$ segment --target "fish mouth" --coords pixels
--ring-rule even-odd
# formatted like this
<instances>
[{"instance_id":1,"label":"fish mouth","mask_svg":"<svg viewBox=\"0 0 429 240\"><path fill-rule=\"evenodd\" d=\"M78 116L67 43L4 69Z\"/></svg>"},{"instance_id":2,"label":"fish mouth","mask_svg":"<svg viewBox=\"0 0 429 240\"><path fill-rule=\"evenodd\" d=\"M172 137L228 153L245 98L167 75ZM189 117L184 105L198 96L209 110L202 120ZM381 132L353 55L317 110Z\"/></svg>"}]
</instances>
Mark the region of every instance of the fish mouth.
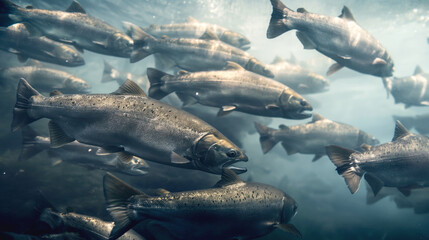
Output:
<instances>
[{"instance_id":1,"label":"fish mouth","mask_svg":"<svg viewBox=\"0 0 429 240\"><path fill-rule=\"evenodd\" d=\"M312 116L312 113L306 111L311 111L314 109L311 107L307 108L305 108L301 109L296 112L291 113L287 114L287 117L293 119L304 119L308 118Z\"/></svg>"},{"instance_id":2,"label":"fish mouth","mask_svg":"<svg viewBox=\"0 0 429 240\"><path fill-rule=\"evenodd\" d=\"M232 165L239 162L247 162L248 160L248 158L246 157L244 158L239 160L235 160L229 161L222 165L221 169L225 168L228 169L232 170L237 174L241 174L247 172L247 168L234 166Z\"/></svg>"}]
</instances>

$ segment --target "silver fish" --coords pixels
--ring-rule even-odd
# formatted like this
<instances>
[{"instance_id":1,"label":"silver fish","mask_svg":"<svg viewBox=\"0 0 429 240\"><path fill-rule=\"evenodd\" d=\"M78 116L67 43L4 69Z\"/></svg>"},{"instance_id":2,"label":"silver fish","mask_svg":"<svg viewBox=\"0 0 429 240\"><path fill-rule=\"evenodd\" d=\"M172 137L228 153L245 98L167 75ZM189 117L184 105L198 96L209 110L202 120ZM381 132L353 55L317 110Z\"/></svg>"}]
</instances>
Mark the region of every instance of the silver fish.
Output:
<instances>
[{"instance_id":1,"label":"silver fish","mask_svg":"<svg viewBox=\"0 0 429 240\"><path fill-rule=\"evenodd\" d=\"M0 6L12 21L17 22L27 22L30 26L34 27L34 31L38 31L43 35L54 40L74 45L74 46L82 51L85 49L98 53L114 56L128 58L133 48L133 40L125 34L103 21L88 15L81 5L75 0L66 11L57 11L29 8L22 8L8 0L0 0Z\"/></svg>"},{"instance_id":2,"label":"silver fish","mask_svg":"<svg viewBox=\"0 0 429 240\"><path fill-rule=\"evenodd\" d=\"M147 172L143 170L149 167L147 163L143 159L136 157L130 159L126 158L124 160L122 154L116 154L116 153L104 156L97 155L97 151L101 148L99 147L80 143L76 141L67 144L59 148L50 148L50 138L42 136L29 127L25 127L22 131L22 148L19 160L24 160L28 159L42 151L47 151L50 157L57 162L62 162L62 161L86 167L90 169L99 169L109 171L117 172L129 175L137 176L146 174Z\"/></svg>"},{"instance_id":3,"label":"silver fish","mask_svg":"<svg viewBox=\"0 0 429 240\"><path fill-rule=\"evenodd\" d=\"M101 94L87 95L83 94L67 95L57 95L50 97L44 97L29 85L25 80L21 79L18 86L17 97L12 125L12 129L15 130L43 117L51 119L49 124L51 147L59 147L76 140L82 143L103 147L97 153L101 155L117 152L121 152L124 158L130 159L134 155L146 160L174 166L205 171L220 174L223 167L231 168L241 173L247 169L231 166L236 162L248 160L247 156L235 145L214 128L191 114L147 97L141 88L135 83L129 80L124 83L119 89L112 94Z\"/></svg>"},{"instance_id":4,"label":"silver fish","mask_svg":"<svg viewBox=\"0 0 429 240\"><path fill-rule=\"evenodd\" d=\"M315 154L313 161L318 160L326 154L325 147L331 145L338 145L349 148L358 149L364 144L375 145L379 143L377 139L369 134L359 129L352 126L327 119L318 114L313 114L313 118L312 121L306 124L291 126L280 125L278 130L273 129L258 123L255 123L256 128L260 135L260 142L264 154L271 150L278 142L282 142L282 145L288 154L291 155L296 153L309 154Z\"/></svg>"},{"instance_id":5,"label":"silver fish","mask_svg":"<svg viewBox=\"0 0 429 240\"><path fill-rule=\"evenodd\" d=\"M39 37L32 36L25 24L18 23L5 27L0 27L0 49L17 55L19 60L23 62L30 58L46 62L70 67L81 66L85 64L83 57L73 48L67 45L53 41L43 36Z\"/></svg>"},{"instance_id":6,"label":"silver fish","mask_svg":"<svg viewBox=\"0 0 429 240\"><path fill-rule=\"evenodd\" d=\"M185 107L195 103L199 103L205 105L220 108L218 116L222 116L235 110L255 115L296 119L308 118L312 115L304 112L313 110L311 105L301 96L286 86L274 80L267 78L246 70L236 63L228 62L224 71L216 71L189 73L185 71L181 71L178 76L173 76L152 68L147 69L148 77L151 84L149 91L149 96L156 99L160 99L173 92L174 92L183 100Z\"/></svg>"},{"instance_id":7,"label":"silver fish","mask_svg":"<svg viewBox=\"0 0 429 240\"><path fill-rule=\"evenodd\" d=\"M272 71L275 76L274 79L293 89L295 91L300 94L318 93L327 91L329 86L329 80L322 76L304 68L297 64L292 63L283 59L279 57L276 57L271 65L267 65L270 70Z\"/></svg>"},{"instance_id":8,"label":"silver fish","mask_svg":"<svg viewBox=\"0 0 429 240\"><path fill-rule=\"evenodd\" d=\"M151 24L150 27L142 29L146 32L157 38L161 38L162 36L166 36L172 38L199 38L204 35L207 30L209 30L216 34L219 40L226 43L230 45L247 51L250 47L250 42L245 36L241 34L220 26L215 24L205 23L199 21L192 17L188 17L185 23L177 23L162 25Z\"/></svg>"},{"instance_id":9,"label":"silver fish","mask_svg":"<svg viewBox=\"0 0 429 240\"><path fill-rule=\"evenodd\" d=\"M394 65L392 60L386 49L382 46L380 42L357 24L350 10L345 5L339 17L331 17L307 12L304 8L300 8L295 12L288 8L279 0L271 0L273 10L270 23L267 32L267 38L274 38L288 31L293 29L297 30L296 35L303 45L305 49L315 49L321 53L337 62L329 68L327 75L333 74L344 66L359 72L382 77L388 77L392 75Z\"/></svg>"},{"instance_id":10,"label":"silver fish","mask_svg":"<svg viewBox=\"0 0 429 240\"><path fill-rule=\"evenodd\" d=\"M109 239L116 239L139 222L144 221L152 221L162 226L171 234L179 239L251 239L268 234L276 228L284 230L300 236L299 231L291 224L287 224L296 214L297 206L295 202L290 196L271 186L258 183L244 183L232 170L224 169L222 178L213 188L193 191L172 193L164 190L161 196L149 196L137 190L110 174L104 176L104 192L107 204L107 209L113 217L115 224Z\"/></svg>"},{"instance_id":11,"label":"silver fish","mask_svg":"<svg viewBox=\"0 0 429 240\"><path fill-rule=\"evenodd\" d=\"M328 146L326 149L328 156L337 168L337 172L344 177L347 185L352 194L358 190L361 178L363 175L371 187L376 196L382 187L395 187L406 196L410 195L410 190L416 188L429 187L429 177L427 173L429 170L429 140L426 136L412 134L397 120L394 137L391 142L372 147L368 147L365 152L358 152L337 146Z\"/></svg>"},{"instance_id":12,"label":"silver fish","mask_svg":"<svg viewBox=\"0 0 429 240\"><path fill-rule=\"evenodd\" d=\"M235 62L243 67L247 70L269 77L274 77L271 71L267 69L266 65L261 62L246 52L242 50L221 42L214 33L208 31L199 39L171 38L162 38L158 39L145 32L139 27L131 23L124 22L124 26L131 35L135 42L135 47L130 59L131 62L136 62L155 53L161 55L164 67L163 70L176 66L180 68L191 72L213 70L221 70L225 65L227 61Z\"/></svg>"},{"instance_id":13,"label":"silver fish","mask_svg":"<svg viewBox=\"0 0 429 240\"><path fill-rule=\"evenodd\" d=\"M0 86L6 89L16 89L17 83L20 78L24 78L32 85L37 89L42 92L50 92L53 90L58 90L64 93L84 93L88 92L91 87L89 83L82 79L60 70L49 68L34 66L20 66L22 67L0 68Z\"/></svg>"}]
</instances>

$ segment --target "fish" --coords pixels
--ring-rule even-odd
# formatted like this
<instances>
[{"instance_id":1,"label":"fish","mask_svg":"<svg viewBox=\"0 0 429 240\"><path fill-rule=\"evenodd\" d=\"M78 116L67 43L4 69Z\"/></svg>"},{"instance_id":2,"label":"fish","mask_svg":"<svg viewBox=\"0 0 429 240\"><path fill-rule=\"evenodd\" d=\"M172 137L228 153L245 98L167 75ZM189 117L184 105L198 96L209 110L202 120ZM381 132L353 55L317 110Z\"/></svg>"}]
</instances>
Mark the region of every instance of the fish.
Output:
<instances>
[{"instance_id":1,"label":"fish","mask_svg":"<svg viewBox=\"0 0 429 240\"><path fill-rule=\"evenodd\" d=\"M200 190L173 193L162 189L160 196L150 196L134 188L107 172L104 178L104 193L108 210L114 220L115 224L109 239L116 239L141 221L152 221L162 226L171 234L179 239L252 239L265 235L278 228L299 236L302 236L296 227L287 223L297 214L297 205L294 199L280 190L266 184L243 182L231 169L224 169L221 180L212 188Z\"/></svg>"},{"instance_id":2,"label":"fish","mask_svg":"<svg viewBox=\"0 0 429 240\"><path fill-rule=\"evenodd\" d=\"M102 54L119 57L128 58L133 48L133 40L128 36L107 23L101 20L88 15L80 3L74 0L66 11L56 11L40 9L36 9L32 7L22 8L8 0L0 0L1 14L6 14L12 22L25 22L32 27L32 31L42 36L45 36L53 40L73 45L83 53L83 49Z\"/></svg>"},{"instance_id":3,"label":"fish","mask_svg":"<svg viewBox=\"0 0 429 240\"><path fill-rule=\"evenodd\" d=\"M300 65L287 61L277 56L271 64L266 66L275 74L274 80L278 81L291 88L295 91L300 94L311 94L325 92L327 91L330 84L328 80L324 77L300 66Z\"/></svg>"},{"instance_id":4,"label":"fish","mask_svg":"<svg viewBox=\"0 0 429 240\"><path fill-rule=\"evenodd\" d=\"M29 126L22 129L22 147L19 159L21 161L28 159L43 151L47 151L49 156L54 160L54 164L64 162L79 165L91 169L99 169L108 171L117 172L133 176L145 175L147 172L142 169L148 169L149 165L142 159L134 156L130 159L124 159L121 153L115 153L103 156L97 155L97 151L99 151L100 147L84 144L74 141L59 148L50 148L50 138L41 135Z\"/></svg>"},{"instance_id":5,"label":"fish","mask_svg":"<svg viewBox=\"0 0 429 240\"><path fill-rule=\"evenodd\" d=\"M188 17L185 23L175 23L163 25L159 25L153 24L146 28L142 28L145 32L157 38L161 38L162 36L166 36L170 38L192 38L197 39L203 36L206 31L209 30L215 34L219 40L237 48L244 50L250 49L250 40L241 34L220 26L215 24L205 23L199 21L192 17Z\"/></svg>"},{"instance_id":6,"label":"fish","mask_svg":"<svg viewBox=\"0 0 429 240\"><path fill-rule=\"evenodd\" d=\"M261 116L289 118L290 119L303 119L312 116L305 111L313 111L311 105L301 96L288 87L274 80L262 76L246 70L239 65L233 62L227 62L224 71L213 71L189 73L185 71L181 71L177 77L152 68L147 69L148 78L150 82L149 97L157 99L161 99L174 91L178 97L182 99L185 107L196 103L219 108L218 116L222 116L230 113L234 111L238 111Z\"/></svg>"},{"instance_id":7,"label":"fish","mask_svg":"<svg viewBox=\"0 0 429 240\"><path fill-rule=\"evenodd\" d=\"M148 89L148 83L147 74L139 75L135 75L131 73L127 72L122 72L115 68L110 64L106 61L104 61L104 68L101 82L103 83L114 82L114 81L121 85L128 79L133 81L139 85L143 90Z\"/></svg>"},{"instance_id":8,"label":"fish","mask_svg":"<svg viewBox=\"0 0 429 240\"><path fill-rule=\"evenodd\" d=\"M414 72L412 76L397 78L395 77L386 79L385 88L389 95L389 91L394 99L396 104L400 103L404 103L406 108L413 106L429 106L429 91L427 87L429 83L429 74L425 73L420 66L417 65Z\"/></svg>"},{"instance_id":9,"label":"fish","mask_svg":"<svg viewBox=\"0 0 429 240\"><path fill-rule=\"evenodd\" d=\"M379 141L373 136L355 127L343 123L337 122L327 119L320 114L314 113L313 118L309 123L293 126L280 125L278 130L270 128L266 126L256 122L255 126L260 136L261 147L264 154L268 152L280 141L289 156L296 153L307 154L315 154L313 161L317 161L326 154L325 147L331 145L339 145L345 147L356 149L360 149L362 145L374 145L379 144Z\"/></svg>"},{"instance_id":10,"label":"fish","mask_svg":"<svg viewBox=\"0 0 429 240\"><path fill-rule=\"evenodd\" d=\"M231 164L243 161L249 161L245 153L218 131L200 119L184 111L147 97L143 90L135 83L128 80L116 91L112 94L88 94L56 95L46 98L30 86L26 80L21 79L18 85L16 103L11 127L13 131L41 118L50 118L49 127L51 147L57 148L76 140L81 143L98 146L102 148L97 154L102 155L121 152L123 159L131 159L134 155L146 160L173 166L204 171L220 175L222 168L227 167L235 170L240 173L246 172L246 168L236 167Z\"/></svg>"},{"instance_id":11,"label":"fish","mask_svg":"<svg viewBox=\"0 0 429 240\"><path fill-rule=\"evenodd\" d=\"M79 52L72 47L49 39L43 36L33 36L28 29L26 24L21 23L17 23L6 27L0 27L0 49L17 55L19 61L24 62L29 58L36 59L41 61L60 65L70 67L75 67L84 65L85 63L84 59Z\"/></svg>"},{"instance_id":12,"label":"fish","mask_svg":"<svg viewBox=\"0 0 429 240\"><path fill-rule=\"evenodd\" d=\"M78 234L65 232L65 233L54 234L50 234L38 235L39 236L27 234L23 234L8 232L0 232L0 239L7 240L84 240L84 238L81 238Z\"/></svg>"},{"instance_id":13,"label":"fish","mask_svg":"<svg viewBox=\"0 0 429 240\"><path fill-rule=\"evenodd\" d=\"M356 23L356 21L349 8L345 5L340 16L334 17L311 13L303 8L298 8L296 12L288 8L279 0L271 0L273 10L267 33L267 38L272 39L288 31L293 29L297 30L296 35L303 45L304 49L314 49L337 62L328 69L327 76L331 75L344 67L363 73L384 78L392 76L394 69L394 64L390 55L378 40Z\"/></svg>"},{"instance_id":14,"label":"fish","mask_svg":"<svg viewBox=\"0 0 429 240\"><path fill-rule=\"evenodd\" d=\"M330 146L326 147L326 152L333 163L336 167L338 174L343 176L349 189L352 194L356 192L359 188L361 178L364 176L374 193L374 197L384 187L396 187L404 196L410 196L411 189L429 187L429 177L427 173L429 169L429 140L426 136L411 134L398 120L396 123L394 136L391 142L386 143L376 146L366 148L366 151L360 152L337 146Z\"/></svg>"},{"instance_id":15,"label":"fish","mask_svg":"<svg viewBox=\"0 0 429 240\"><path fill-rule=\"evenodd\" d=\"M411 129L414 128L419 133L423 135L429 135L429 127L427 123L429 122L429 114L422 114L420 115L412 116L406 117L408 116L393 116L394 120L399 120L407 129Z\"/></svg>"},{"instance_id":16,"label":"fish","mask_svg":"<svg viewBox=\"0 0 429 240\"><path fill-rule=\"evenodd\" d=\"M245 69L267 77L274 78L273 73L267 69L267 66L246 52L242 50L221 42L212 31L208 31L199 39L172 38L164 37L158 39L147 33L137 26L128 22L124 22L124 26L132 37L135 43L134 50L130 58L130 62L134 63L153 54L157 55L157 63L156 67L163 70L167 70L173 67L178 67L184 70L192 72L215 70L222 70L227 61L235 62L240 65Z\"/></svg>"},{"instance_id":17,"label":"fish","mask_svg":"<svg viewBox=\"0 0 429 240\"><path fill-rule=\"evenodd\" d=\"M54 90L60 91L64 93L87 93L91 87L89 83L82 79L66 72L59 70L51 68L35 66L21 66L17 67L5 68L0 68L0 86L5 89L16 89L17 83L20 78L24 78L39 91L48 93Z\"/></svg>"}]
</instances>

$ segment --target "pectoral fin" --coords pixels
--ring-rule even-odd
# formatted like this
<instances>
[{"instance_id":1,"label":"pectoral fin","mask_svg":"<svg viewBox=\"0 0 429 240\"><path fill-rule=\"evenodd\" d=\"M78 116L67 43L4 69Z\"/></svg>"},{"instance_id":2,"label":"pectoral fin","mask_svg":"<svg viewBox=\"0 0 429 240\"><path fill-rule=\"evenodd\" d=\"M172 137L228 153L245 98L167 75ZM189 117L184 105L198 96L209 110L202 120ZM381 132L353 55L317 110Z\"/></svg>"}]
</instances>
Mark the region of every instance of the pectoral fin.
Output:
<instances>
[{"instance_id":1,"label":"pectoral fin","mask_svg":"<svg viewBox=\"0 0 429 240\"><path fill-rule=\"evenodd\" d=\"M171 163L178 164L186 164L190 163L190 160L187 159L172 151L170 156L171 162Z\"/></svg>"},{"instance_id":2,"label":"pectoral fin","mask_svg":"<svg viewBox=\"0 0 429 240\"><path fill-rule=\"evenodd\" d=\"M230 113L236 109L236 107L234 106L222 106L219 110L218 114L216 115L220 117L220 116L224 116Z\"/></svg>"},{"instance_id":3,"label":"pectoral fin","mask_svg":"<svg viewBox=\"0 0 429 240\"><path fill-rule=\"evenodd\" d=\"M101 41L92 41L93 44L101 47L106 48L107 46L107 42Z\"/></svg>"},{"instance_id":4,"label":"pectoral fin","mask_svg":"<svg viewBox=\"0 0 429 240\"><path fill-rule=\"evenodd\" d=\"M207 40L215 40L219 41L219 39L216 34L212 31L208 29L207 29L204 34L200 37L200 39Z\"/></svg>"},{"instance_id":5,"label":"pectoral fin","mask_svg":"<svg viewBox=\"0 0 429 240\"><path fill-rule=\"evenodd\" d=\"M292 234L300 238L302 238L302 234L299 231L294 225L290 224L280 224L276 226L278 228L284 231Z\"/></svg>"},{"instance_id":6,"label":"pectoral fin","mask_svg":"<svg viewBox=\"0 0 429 240\"><path fill-rule=\"evenodd\" d=\"M96 151L96 155L104 156L105 155L109 155L115 153L123 152L124 150L123 148L114 146L108 146L100 148Z\"/></svg>"},{"instance_id":7,"label":"pectoral fin","mask_svg":"<svg viewBox=\"0 0 429 240\"><path fill-rule=\"evenodd\" d=\"M380 58L375 58L373 62L371 63L374 65L384 65L388 63L384 60Z\"/></svg>"},{"instance_id":8,"label":"pectoral fin","mask_svg":"<svg viewBox=\"0 0 429 240\"><path fill-rule=\"evenodd\" d=\"M335 73L344 67L342 65L338 63L334 63L334 64L330 66L327 72L327 76L329 76Z\"/></svg>"},{"instance_id":9,"label":"pectoral fin","mask_svg":"<svg viewBox=\"0 0 429 240\"><path fill-rule=\"evenodd\" d=\"M117 155L120 161L125 162L123 163L128 163L132 160L134 156L126 152L119 152Z\"/></svg>"}]
</instances>

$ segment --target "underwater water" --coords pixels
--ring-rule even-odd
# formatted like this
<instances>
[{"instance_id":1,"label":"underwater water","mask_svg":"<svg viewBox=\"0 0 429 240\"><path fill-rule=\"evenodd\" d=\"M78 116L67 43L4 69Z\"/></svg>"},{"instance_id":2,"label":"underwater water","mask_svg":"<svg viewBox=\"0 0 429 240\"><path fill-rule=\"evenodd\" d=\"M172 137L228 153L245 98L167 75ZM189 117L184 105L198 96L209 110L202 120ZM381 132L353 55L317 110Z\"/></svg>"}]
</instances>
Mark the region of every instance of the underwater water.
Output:
<instances>
[{"instance_id":1,"label":"underwater water","mask_svg":"<svg viewBox=\"0 0 429 240\"><path fill-rule=\"evenodd\" d=\"M216 117L217 109L196 104L188 109L198 109L207 115L202 119L216 121L220 131L228 137L228 131L235 131L236 142L249 158L248 162L236 164L249 170L239 176L244 180L268 184L278 188L294 198L298 205L298 214L289 222L297 227L305 239L429 239L429 212L417 214L412 206L399 208L393 194L372 204L366 203L369 190L363 179L360 188L355 194L351 194L341 176L335 171L335 167L326 155L312 163L313 155L301 154L288 155L280 144L264 155L253 122L258 121L276 129L279 124L290 126L309 122L311 118L299 120L253 116L243 113L233 112L224 117ZM105 171L86 168L64 162L55 165L45 151L25 161L18 161L21 148L21 131L11 132L12 112L17 97L14 90L2 90L0 128L0 232L24 233L36 221L37 213L34 209L38 189L58 209L64 211L68 208L78 213L96 217L108 221L113 221L106 209L102 181ZM184 22L189 15L201 22L213 23L243 34L251 41L251 47L247 52L266 64L270 64L277 55L288 60L292 54L301 65L318 74L325 76L329 66L335 62L314 50L304 50L293 30L273 39L267 39L266 33L272 10L269 0L185 0L179 1L157 0L135 0L119 1L79 0L87 13L121 30L123 21L131 22L141 27ZM285 5L294 10L302 6L309 12L338 17L344 4L351 10L358 24L381 42L390 54L395 64L394 77L411 76L417 64L425 71L429 73L429 2L424 0L398 1L388 1L284 0ZM429 113L428 106L413 106L405 109L404 104L395 104L393 96L387 97L381 78L344 68L327 78L330 82L329 90L321 93L303 95L313 106L313 113L318 113L326 118L356 127L374 136L382 143L391 142L395 127L393 116L413 116ZM195 170L188 170L149 162L146 176L115 175L136 188L148 192L161 188L174 192L210 188L221 178L217 175ZM62 70L86 80L91 86L90 93L111 93L119 87L116 82L101 83L105 60L121 72L129 72L136 76L145 76L147 67L155 67L154 58L150 56L136 63L130 63L129 59L110 56L84 51L85 65L71 68L43 62L44 66ZM70 5L70 1L41 0L29 1L12 1L20 6L30 5L37 9L64 10ZM14 54L0 51L0 68L5 68L26 65L17 60ZM256 239L296 239L296 237L276 229L272 233ZM48 136L48 121L43 119L30 124L33 128ZM178 108L182 104L176 98L165 99ZM144 233L144 228L138 225L135 229ZM422 198L429 204L429 193ZM409 129L412 133L417 133L415 129ZM146 83L145 92L150 84Z\"/></svg>"}]
</instances>

